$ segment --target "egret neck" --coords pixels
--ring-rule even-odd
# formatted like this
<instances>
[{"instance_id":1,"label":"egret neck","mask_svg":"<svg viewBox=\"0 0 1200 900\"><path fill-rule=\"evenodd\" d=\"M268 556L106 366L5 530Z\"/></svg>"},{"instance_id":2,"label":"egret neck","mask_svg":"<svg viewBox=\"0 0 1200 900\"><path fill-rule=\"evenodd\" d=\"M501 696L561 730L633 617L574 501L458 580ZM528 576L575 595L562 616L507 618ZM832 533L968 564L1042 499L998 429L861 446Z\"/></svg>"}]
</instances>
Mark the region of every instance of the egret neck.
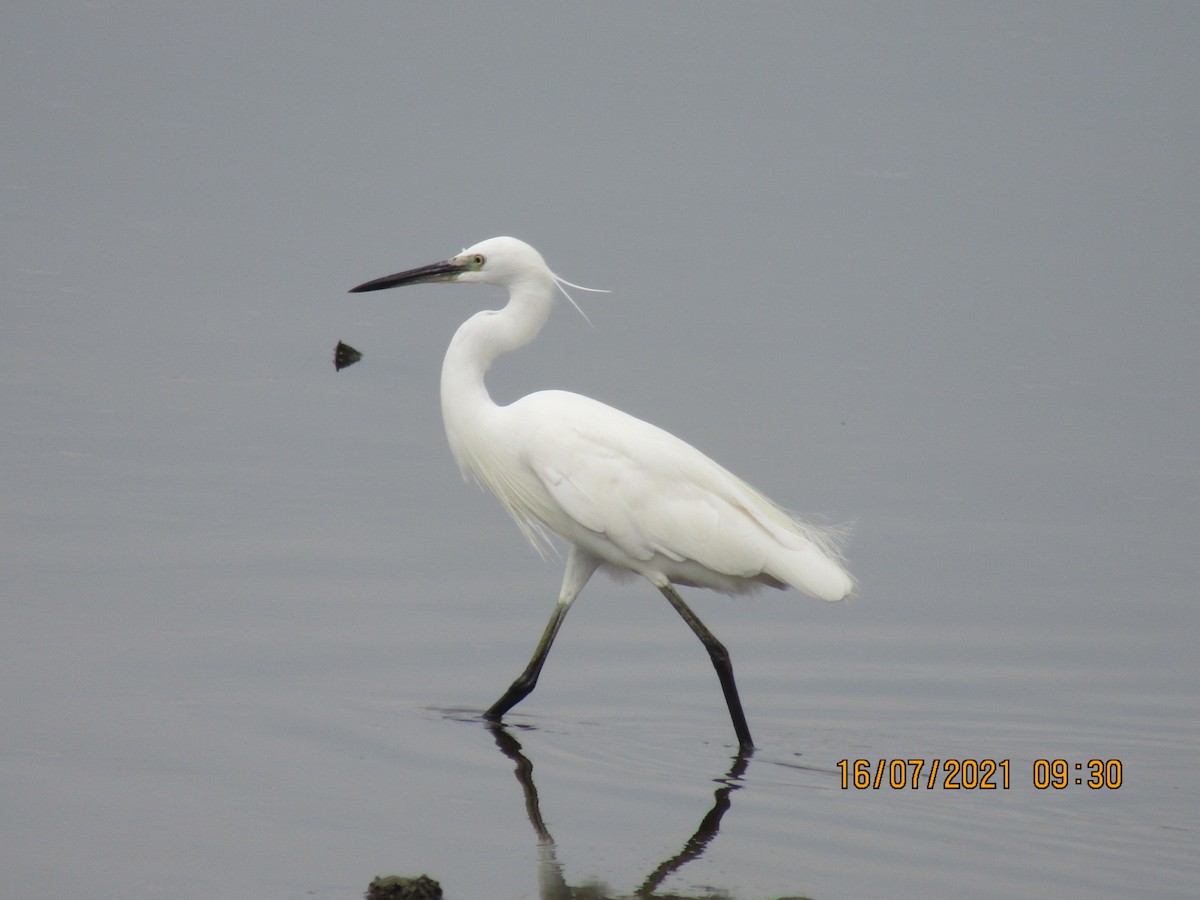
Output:
<instances>
[{"instance_id":1,"label":"egret neck","mask_svg":"<svg viewBox=\"0 0 1200 900\"><path fill-rule=\"evenodd\" d=\"M494 361L500 356L523 347L535 339L549 317L554 301L555 283L549 269L528 273L508 284L509 301L502 309L479 312L469 318L458 328L445 354L441 376L441 404L446 435L454 458L464 472L469 472L480 484L494 487L493 482L470 448L489 445L498 436L489 433L499 426L497 414L501 411L488 392L484 377Z\"/></svg>"}]
</instances>

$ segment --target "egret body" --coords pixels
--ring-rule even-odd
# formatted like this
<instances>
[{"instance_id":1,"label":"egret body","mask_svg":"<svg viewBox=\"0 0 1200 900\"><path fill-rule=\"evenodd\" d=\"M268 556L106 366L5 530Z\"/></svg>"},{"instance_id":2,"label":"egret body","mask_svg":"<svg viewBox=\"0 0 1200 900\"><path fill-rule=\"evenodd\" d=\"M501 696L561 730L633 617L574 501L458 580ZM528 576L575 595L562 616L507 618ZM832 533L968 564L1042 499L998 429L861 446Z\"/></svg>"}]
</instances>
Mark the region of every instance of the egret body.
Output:
<instances>
[{"instance_id":1,"label":"egret body","mask_svg":"<svg viewBox=\"0 0 1200 900\"><path fill-rule=\"evenodd\" d=\"M571 285L556 276L533 247L512 237L485 240L450 259L367 282L352 289L357 293L426 282L490 283L507 289L510 298L502 309L479 312L460 325L445 354L441 377L441 403L449 447L462 470L495 495L535 546L549 544L550 532L569 542L565 574L555 610L526 669L484 716L496 721L533 690L546 657L568 610L594 572L601 568L640 575L659 589L704 644L718 675L741 748L753 747L726 650L681 598L673 585L702 587L737 595L760 586L793 587L823 601L838 601L849 595L854 583L842 565L830 532L802 522L687 443L657 427L590 398L566 391L538 391L507 405L497 405L488 394L484 375L497 358L534 340L550 314L557 289Z\"/></svg>"}]
</instances>

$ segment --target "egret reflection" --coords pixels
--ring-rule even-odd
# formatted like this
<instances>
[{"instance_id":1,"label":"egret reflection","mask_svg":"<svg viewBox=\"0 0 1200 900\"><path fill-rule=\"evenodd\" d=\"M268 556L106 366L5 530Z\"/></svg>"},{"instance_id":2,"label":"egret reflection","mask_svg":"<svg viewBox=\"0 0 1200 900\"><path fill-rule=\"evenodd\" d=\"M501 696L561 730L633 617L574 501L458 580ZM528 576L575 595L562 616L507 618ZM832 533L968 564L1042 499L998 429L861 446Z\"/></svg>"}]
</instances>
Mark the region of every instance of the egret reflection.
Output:
<instances>
[{"instance_id":1,"label":"egret reflection","mask_svg":"<svg viewBox=\"0 0 1200 900\"><path fill-rule=\"evenodd\" d=\"M538 794L533 775L533 765L516 738L507 727L499 723L486 723L498 747L514 765L514 773L522 789L526 813L537 839L539 895L540 900L675 900L700 900L733 900L733 894L708 889L698 894L658 893L662 884L687 864L700 858L717 835L723 818L731 806L731 794L739 789L753 751L739 751L725 775L716 779L713 804L696 829L683 843L679 852L666 859L645 877L640 886L629 895L613 894L604 884L593 881L571 886L567 881L563 864L559 859L556 843L541 813Z\"/></svg>"}]
</instances>

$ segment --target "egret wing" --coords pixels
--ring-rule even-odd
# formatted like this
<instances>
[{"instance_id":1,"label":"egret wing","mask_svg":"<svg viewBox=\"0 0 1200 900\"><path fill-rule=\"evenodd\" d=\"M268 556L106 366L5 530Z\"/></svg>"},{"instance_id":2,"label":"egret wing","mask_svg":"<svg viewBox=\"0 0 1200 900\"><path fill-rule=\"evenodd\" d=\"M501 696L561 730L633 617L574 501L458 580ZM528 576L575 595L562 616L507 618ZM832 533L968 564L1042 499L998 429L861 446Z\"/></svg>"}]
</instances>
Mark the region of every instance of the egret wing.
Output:
<instances>
[{"instance_id":1,"label":"egret wing","mask_svg":"<svg viewBox=\"0 0 1200 900\"><path fill-rule=\"evenodd\" d=\"M646 561L659 554L677 562L689 560L721 574L752 579L763 573L771 548L779 539L748 502L761 497L702 453L663 430L594 401L568 394L569 404L558 397L551 415L539 416L540 425L531 442L530 465L552 499L571 521L605 537L630 558ZM558 530L568 523L546 523Z\"/></svg>"}]
</instances>

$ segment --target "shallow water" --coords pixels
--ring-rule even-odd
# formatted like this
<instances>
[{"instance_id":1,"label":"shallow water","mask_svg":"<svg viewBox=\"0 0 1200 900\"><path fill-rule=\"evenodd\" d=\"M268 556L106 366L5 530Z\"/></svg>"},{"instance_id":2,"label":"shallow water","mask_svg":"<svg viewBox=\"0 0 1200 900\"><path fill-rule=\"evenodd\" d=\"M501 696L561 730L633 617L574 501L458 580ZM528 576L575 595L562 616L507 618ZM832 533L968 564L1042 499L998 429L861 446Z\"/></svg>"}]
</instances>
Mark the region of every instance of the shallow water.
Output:
<instances>
[{"instance_id":1,"label":"shallow water","mask_svg":"<svg viewBox=\"0 0 1200 900\"><path fill-rule=\"evenodd\" d=\"M376 875L430 873L451 900L564 896L562 887L602 884L607 895L777 897L1195 897L1200 879L1200 684L1197 541L1200 534L1199 306L1196 12L1186 5L1097 14L1089 4L1009 8L831 7L570 7L548 20L541 5L461 8L102 3L23 5L0 32L9 85L0 100L13 160L0 185L0 378L5 476L0 483L0 861L5 897L357 898ZM615 289L583 300L594 327L560 308L539 342L492 373L498 399L549 386L581 390L677 431L785 504L855 527L848 554L861 591L835 606L772 591L735 600L690 590L685 597L730 650L757 751L739 759L718 684L702 648L652 587L596 578L572 609L536 690L496 733L477 718L524 666L558 592L559 560L540 561L492 500L459 481L445 447L436 404L439 356L459 320L500 298L462 286L348 299L348 287L504 231L528 238L571 280ZM842 768L863 759L873 779L881 761L1005 761L1006 788L842 787ZM1091 760L1120 761L1120 787L1079 785ZM341 339L365 354L336 374L331 353ZM1066 786L1038 788L1054 760L1068 761Z\"/></svg>"},{"instance_id":2,"label":"shallow water","mask_svg":"<svg viewBox=\"0 0 1200 900\"><path fill-rule=\"evenodd\" d=\"M424 871L441 880L449 896L557 896L548 884L600 882L626 896L680 856L715 809L721 816L700 851L661 881L660 891L692 896L716 887L738 897L1102 895L1189 896L1199 873L1194 851L1196 694L1178 675L1189 658L1191 639L1177 632L1081 630L1066 640L1023 629L899 626L880 632L865 600L848 608L807 607L773 594L740 620L714 600L708 619L731 647L758 750L738 767L729 724L707 658L665 604L644 604L636 589L600 584L596 603L579 602L536 690L504 729L532 769L546 840L530 814L513 755L461 700L489 701L520 664L538 629L507 624L485 599L460 604L339 596L306 588L289 601L207 593L182 605L129 588L87 604L42 598L32 612L7 618L5 664L6 702L16 741L6 751L10 848L27 897L53 882L66 896L170 892L179 896L353 896L377 873ZM987 790L927 788L842 789L839 760L1008 760L1010 786ZM1034 760L1120 760L1123 780L1119 789L1035 788Z\"/></svg>"}]
</instances>

